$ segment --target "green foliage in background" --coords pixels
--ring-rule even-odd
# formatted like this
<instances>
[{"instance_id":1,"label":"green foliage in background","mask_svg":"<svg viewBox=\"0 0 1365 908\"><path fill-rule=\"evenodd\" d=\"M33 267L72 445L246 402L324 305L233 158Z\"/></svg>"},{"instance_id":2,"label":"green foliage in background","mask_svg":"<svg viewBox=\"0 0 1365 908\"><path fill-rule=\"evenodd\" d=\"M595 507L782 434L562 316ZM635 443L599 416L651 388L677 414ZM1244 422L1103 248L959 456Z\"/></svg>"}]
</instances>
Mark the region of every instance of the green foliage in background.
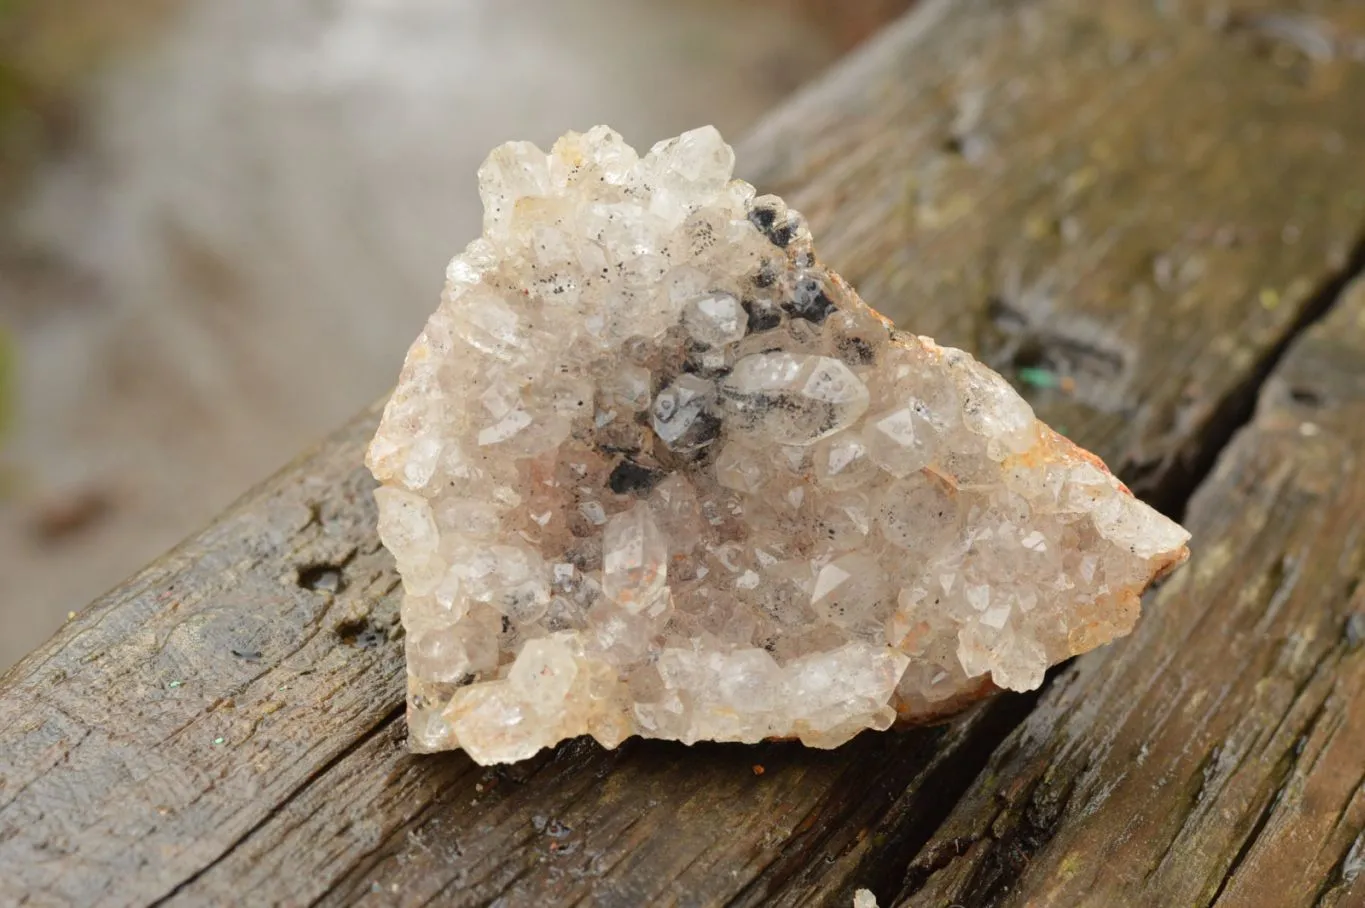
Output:
<instances>
[{"instance_id":1,"label":"green foliage in background","mask_svg":"<svg viewBox=\"0 0 1365 908\"><path fill-rule=\"evenodd\" d=\"M73 110L90 76L107 56L149 35L156 24L162 21L180 0L0 0L0 200L22 180L28 168L67 136L73 128Z\"/></svg>"},{"instance_id":2,"label":"green foliage in background","mask_svg":"<svg viewBox=\"0 0 1365 908\"><path fill-rule=\"evenodd\" d=\"M36 156L41 143L40 92L28 42L35 39L33 23L34 11L42 0L0 0L0 194L12 189L24 164L31 162Z\"/></svg>"}]
</instances>

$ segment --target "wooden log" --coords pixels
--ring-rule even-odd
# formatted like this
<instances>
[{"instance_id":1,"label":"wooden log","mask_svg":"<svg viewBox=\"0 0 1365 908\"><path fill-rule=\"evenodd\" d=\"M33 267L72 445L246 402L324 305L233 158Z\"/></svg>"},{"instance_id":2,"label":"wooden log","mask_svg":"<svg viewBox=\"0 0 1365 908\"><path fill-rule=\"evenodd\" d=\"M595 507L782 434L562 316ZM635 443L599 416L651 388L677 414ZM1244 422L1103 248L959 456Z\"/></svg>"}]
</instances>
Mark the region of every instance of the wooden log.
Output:
<instances>
[{"instance_id":1,"label":"wooden log","mask_svg":"<svg viewBox=\"0 0 1365 908\"><path fill-rule=\"evenodd\" d=\"M1365 904L1365 527L1365 281L1360 281L1322 323L1299 340L1265 387L1254 422L1238 435L1192 503L1189 525L1200 543L1190 566L1162 589L1132 637L1077 661L1052 684L1028 719L1006 740L948 820L912 863L902 894L903 905L1101 905L1338 906Z\"/></svg>"},{"instance_id":2,"label":"wooden log","mask_svg":"<svg viewBox=\"0 0 1365 908\"><path fill-rule=\"evenodd\" d=\"M233 507L217 523L90 607L0 680L0 903L60 904L441 902L458 905L846 904L855 885L893 894L911 860L995 746L1031 705L1028 697L1002 698L946 727L901 735L866 735L836 752L632 742L612 754L578 741L519 766L484 772L458 754L416 758L402 751L402 659L395 573L373 534L372 483L358 463L376 418L373 409ZM826 258L903 325L976 350L1030 388L1039 413L1119 466L1121 473L1173 511L1248 409L1256 386L1292 336L1320 312L1357 261L1365 223L1365 194L1351 192L1365 135L1360 69L1337 59L1303 65L1233 17L1210 26L1211 2L1164 14L1147 2L933 0L780 111L740 149L745 173L765 190L784 192L811 217ZM1350 9L1321 3L1321 21L1344 46Z\"/></svg>"},{"instance_id":3,"label":"wooden log","mask_svg":"<svg viewBox=\"0 0 1365 908\"><path fill-rule=\"evenodd\" d=\"M753 138L754 181L784 196L810 218L824 258L855 282L864 298L909 329L976 352L1009 378L1036 366L1073 379L1074 391L1039 390L1047 418L1092 442L1138 493L1165 506L1185 497L1233 426L1245 419L1270 351L1322 308L1322 279L1352 273L1360 264L1365 191L1360 189L1362 68L1354 58L1365 13L1349 0L1313 3L1314 14L1257 15L1218 0L1165 4L1055 0L1025 3L976 1L929 4L768 121ZM1333 190L1328 173L1345 180Z\"/></svg>"}]
</instances>

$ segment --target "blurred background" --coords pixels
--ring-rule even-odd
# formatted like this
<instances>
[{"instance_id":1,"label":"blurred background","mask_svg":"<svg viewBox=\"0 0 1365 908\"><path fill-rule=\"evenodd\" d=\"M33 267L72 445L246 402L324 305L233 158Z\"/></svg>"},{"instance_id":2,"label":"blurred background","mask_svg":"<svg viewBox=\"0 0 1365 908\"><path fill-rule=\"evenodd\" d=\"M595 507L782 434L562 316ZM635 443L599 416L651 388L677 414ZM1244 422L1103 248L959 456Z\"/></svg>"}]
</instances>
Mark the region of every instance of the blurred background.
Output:
<instances>
[{"instance_id":1,"label":"blurred background","mask_svg":"<svg viewBox=\"0 0 1365 908\"><path fill-rule=\"evenodd\" d=\"M474 171L491 146L518 137L547 144L564 131L607 122L638 147L708 122L736 141L761 114L911 4L903 0L0 0L0 672L48 636L67 616L196 529L247 489L387 390L413 337L435 305L446 261L480 230Z\"/></svg>"}]
</instances>

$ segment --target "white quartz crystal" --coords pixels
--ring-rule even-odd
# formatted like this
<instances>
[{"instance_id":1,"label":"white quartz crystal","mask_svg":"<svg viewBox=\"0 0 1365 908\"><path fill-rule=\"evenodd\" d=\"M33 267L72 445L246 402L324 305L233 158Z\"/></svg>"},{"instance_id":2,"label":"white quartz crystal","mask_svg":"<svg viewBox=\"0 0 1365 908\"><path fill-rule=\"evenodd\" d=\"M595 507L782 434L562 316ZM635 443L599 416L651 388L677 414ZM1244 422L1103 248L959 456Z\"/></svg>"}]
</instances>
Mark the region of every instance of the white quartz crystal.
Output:
<instances>
[{"instance_id":1,"label":"white quartz crystal","mask_svg":"<svg viewBox=\"0 0 1365 908\"><path fill-rule=\"evenodd\" d=\"M482 764L522 759L569 737L588 734L610 748L632 734L692 741L794 738L825 748L863 731L945 715L995 688L1036 688L1049 666L1129 631L1147 583L1185 558L1186 531L1134 499L1096 460L1038 422L1009 384L966 354L894 329L814 257L809 229L782 201L731 178L733 154L713 128L694 130L639 155L609 129L562 137L548 155L526 142L499 147L479 172L485 233L452 262L441 304L412 348L367 460L378 480L379 530L404 579L411 746L421 752L461 747Z\"/></svg>"}]
</instances>

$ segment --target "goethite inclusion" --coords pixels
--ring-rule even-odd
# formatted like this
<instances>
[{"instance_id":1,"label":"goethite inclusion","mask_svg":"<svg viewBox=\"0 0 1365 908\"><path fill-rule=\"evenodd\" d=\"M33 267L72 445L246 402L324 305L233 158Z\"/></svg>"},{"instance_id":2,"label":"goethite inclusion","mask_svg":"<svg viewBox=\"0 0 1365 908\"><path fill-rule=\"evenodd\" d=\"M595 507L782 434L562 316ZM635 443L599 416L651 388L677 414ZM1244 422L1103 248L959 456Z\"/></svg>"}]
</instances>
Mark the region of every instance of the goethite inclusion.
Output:
<instances>
[{"instance_id":1,"label":"goethite inclusion","mask_svg":"<svg viewBox=\"0 0 1365 908\"><path fill-rule=\"evenodd\" d=\"M943 715L994 689L1037 688L1048 666L1129 631L1148 583L1186 558L1186 531L1133 498L1097 459L1044 426L1006 381L964 353L895 329L816 259L806 223L780 200L731 177L734 154L713 128L701 128L655 146L643 158L606 127L562 137L548 155L526 142L496 149L479 172L485 233L452 262L441 304L412 348L367 459L378 480L379 530L403 577L411 747L421 752L461 747L480 763L516 761L567 738L588 733L609 748L631 735L694 741L788 738L832 748L863 730Z\"/></svg>"}]
</instances>

